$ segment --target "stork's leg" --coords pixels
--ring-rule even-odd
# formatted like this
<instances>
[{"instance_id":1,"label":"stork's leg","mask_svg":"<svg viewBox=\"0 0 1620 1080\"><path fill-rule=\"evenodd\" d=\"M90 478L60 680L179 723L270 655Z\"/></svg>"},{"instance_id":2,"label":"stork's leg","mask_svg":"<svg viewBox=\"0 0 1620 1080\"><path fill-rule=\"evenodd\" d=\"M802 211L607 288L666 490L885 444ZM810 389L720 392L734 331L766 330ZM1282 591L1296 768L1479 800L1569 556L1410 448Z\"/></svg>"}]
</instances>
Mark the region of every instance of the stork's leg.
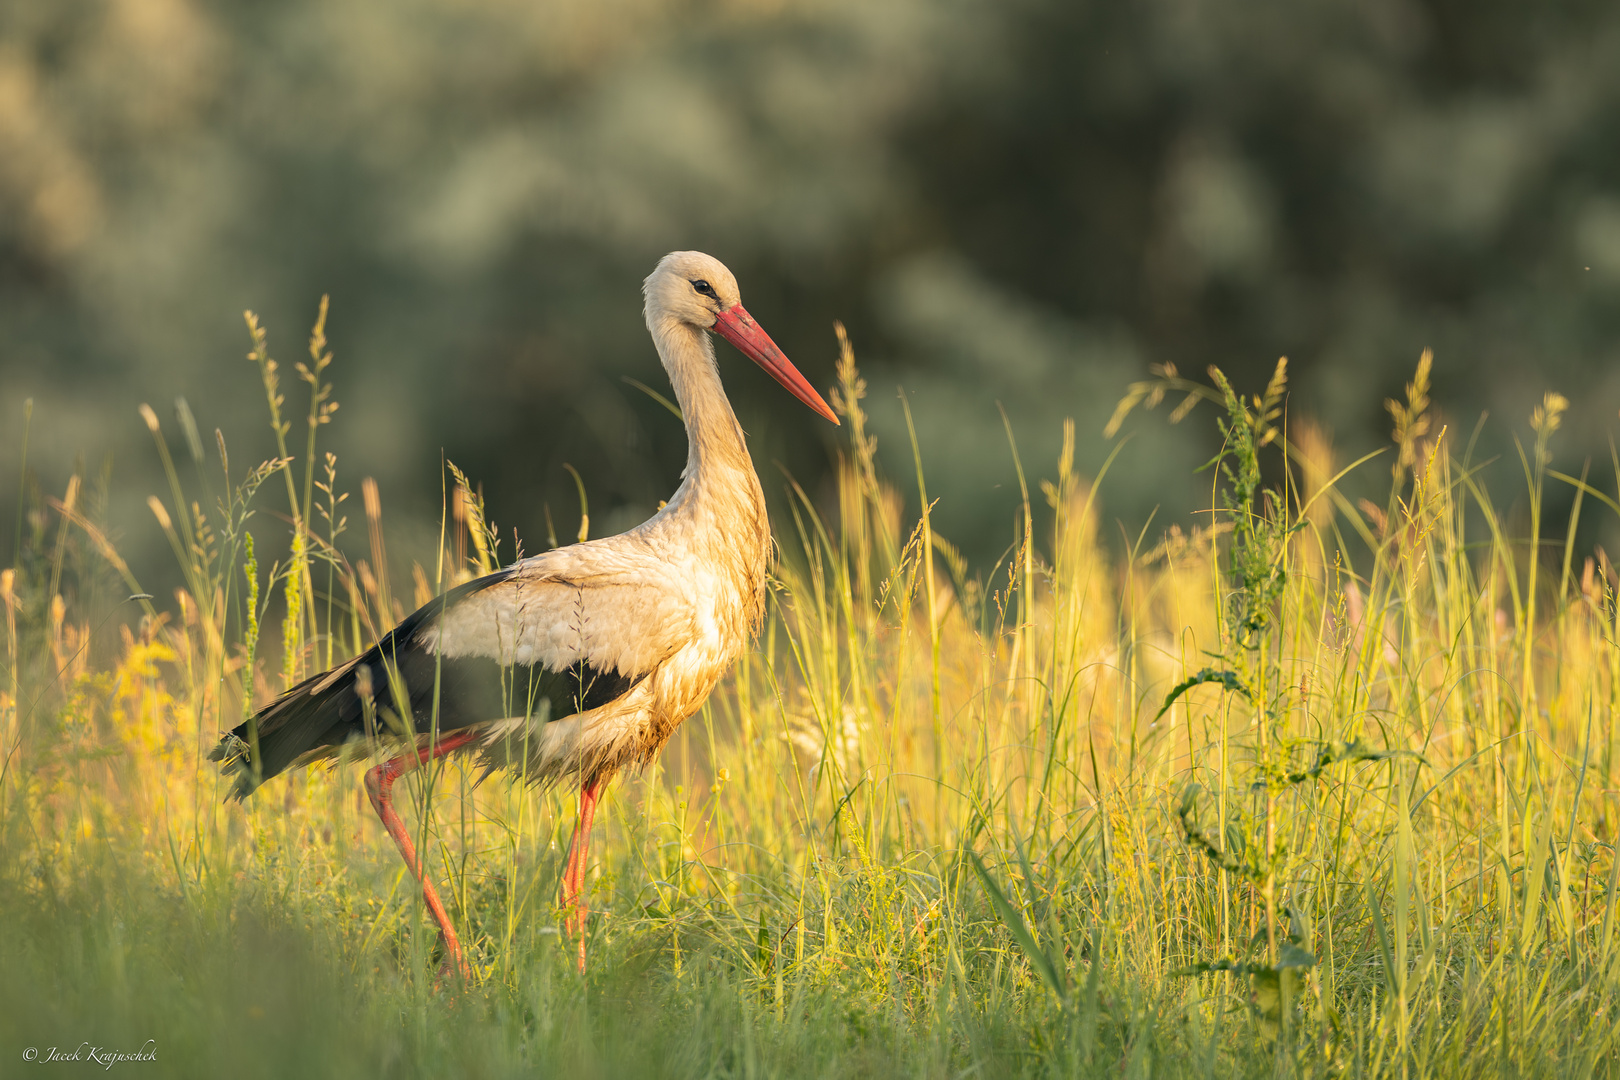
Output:
<instances>
[{"instance_id":1,"label":"stork's leg","mask_svg":"<svg viewBox=\"0 0 1620 1080\"><path fill-rule=\"evenodd\" d=\"M563 878L560 906L570 910L565 923L568 932L579 936L578 969L583 974L586 968L586 927L588 908L584 898L584 888L591 829L604 778L596 778L581 787L578 820Z\"/></svg>"},{"instance_id":2,"label":"stork's leg","mask_svg":"<svg viewBox=\"0 0 1620 1080\"><path fill-rule=\"evenodd\" d=\"M425 902L438 926L445 951L444 969L452 969L464 979L470 978L471 972L462 955L458 939L443 905L418 860L414 845L404 824L393 805L392 787L400 777L441 756L466 745L477 737L472 731L462 731L443 738L424 750L411 750L373 768L365 774L365 785L373 807L398 848L407 866L420 884Z\"/></svg>"}]
</instances>

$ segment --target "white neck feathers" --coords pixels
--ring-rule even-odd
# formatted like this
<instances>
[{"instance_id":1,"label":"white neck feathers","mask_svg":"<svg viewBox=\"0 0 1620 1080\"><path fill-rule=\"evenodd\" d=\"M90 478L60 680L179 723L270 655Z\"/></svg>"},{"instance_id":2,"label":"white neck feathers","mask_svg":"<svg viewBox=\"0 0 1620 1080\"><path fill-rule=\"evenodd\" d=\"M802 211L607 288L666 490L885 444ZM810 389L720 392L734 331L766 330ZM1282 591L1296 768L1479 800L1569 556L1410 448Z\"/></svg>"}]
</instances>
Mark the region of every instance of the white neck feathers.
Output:
<instances>
[{"instance_id":1,"label":"white neck feathers","mask_svg":"<svg viewBox=\"0 0 1620 1080\"><path fill-rule=\"evenodd\" d=\"M712 472L742 470L753 476L752 462L747 453L743 433L721 385L710 335L686 322L666 316L649 326L681 410L689 438L688 462L683 477L701 482Z\"/></svg>"}]
</instances>

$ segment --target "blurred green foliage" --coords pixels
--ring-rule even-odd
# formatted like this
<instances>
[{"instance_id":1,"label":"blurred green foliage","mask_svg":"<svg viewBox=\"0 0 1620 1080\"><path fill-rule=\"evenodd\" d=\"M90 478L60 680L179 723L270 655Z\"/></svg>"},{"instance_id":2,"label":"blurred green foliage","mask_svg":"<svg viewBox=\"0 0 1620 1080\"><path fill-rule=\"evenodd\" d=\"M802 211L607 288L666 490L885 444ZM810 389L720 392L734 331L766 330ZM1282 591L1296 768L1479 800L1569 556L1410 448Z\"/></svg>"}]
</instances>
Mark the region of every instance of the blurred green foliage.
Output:
<instances>
[{"instance_id":1,"label":"blurred green foliage","mask_svg":"<svg viewBox=\"0 0 1620 1080\"><path fill-rule=\"evenodd\" d=\"M1062 416L1078 418L1082 467L1095 468L1108 450L1100 430L1125 383L1160 362L1195 376L1217 361L1239 385L1256 384L1287 353L1297 389L1290 410L1320 418L1347 459L1383 436L1378 400L1396 393L1423 346L1436 349L1435 396L1465 433L1483 408L1522 419L1548 386L1571 396L1564 460L1606 456L1620 391L1620 6L1593 0L1526 5L1497 0L1145 0L708 0L429 0L206 4L196 0L59 0L0 5L0 505L14 505L24 397L37 399L29 462L46 488L60 487L75 454L114 455L113 519L129 522L153 484L136 403L186 397L204 432L223 427L241 463L271 455L239 313L252 307L272 330L272 352L291 363L323 293L331 293L340 471L379 477L392 520L437 517L440 448L484 483L496 521L541 547L549 502L560 535L573 533L572 462L589 485L596 535L637 521L671 490L685 455L674 419L621 378L664 385L639 318L638 281L667 249L704 248L733 267L751 309L818 386L831 383L832 319L845 319L868 365L875 428L898 476L909 448L894 386L908 388L943 533L982 557L1010 542L1014 484L998 400L1035 471L1054 457ZM1186 468L1210 449L1155 415L1103 498L1132 531L1159 505L1161 525L1198 502ZM775 459L809 482L827 470L826 433L758 373L729 354L721 362L762 466Z\"/></svg>"}]
</instances>

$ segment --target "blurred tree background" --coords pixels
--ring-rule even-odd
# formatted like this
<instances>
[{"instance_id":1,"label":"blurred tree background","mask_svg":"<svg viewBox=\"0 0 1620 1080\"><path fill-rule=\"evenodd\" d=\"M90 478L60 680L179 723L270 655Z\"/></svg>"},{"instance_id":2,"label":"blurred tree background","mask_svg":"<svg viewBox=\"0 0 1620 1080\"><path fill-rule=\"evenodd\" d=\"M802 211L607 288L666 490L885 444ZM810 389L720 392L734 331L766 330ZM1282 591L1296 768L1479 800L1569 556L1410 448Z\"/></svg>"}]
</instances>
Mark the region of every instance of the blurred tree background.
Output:
<instances>
[{"instance_id":1,"label":"blurred tree background","mask_svg":"<svg viewBox=\"0 0 1620 1080\"><path fill-rule=\"evenodd\" d=\"M27 464L45 490L59 491L74 460L112 460L111 515L132 543L158 540L141 504L160 485L138 402L166 417L184 396L204 431L225 430L237 470L272 450L240 312L259 311L285 368L300 357L321 293L330 293L338 416L329 438L349 487L375 474L393 523L438 521L440 449L484 484L495 520L542 548L547 502L565 539L578 525L569 461L589 485L594 535L633 525L674 488L685 453L679 424L623 378L666 386L639 316L639 282L665 250L698 247L733 267L750 308L817 386L832 383L833 319L849 324L891 476L911 474L898 386L909 394L942 530L983 562L1009 542L1016 487L999 401L1033 475L1050 474L1064 415L1079 421L1081 467L1094 470L1109 451L1101 429L1126 383L1166 361L1197 378L1213 362L1256 389L1281 353L1291 357L1294 417L1311 414L1331 431L1342 463L1386 438L1382 399L1397 394L1425 345L1436 349L1436 397L1465 436L1483 409L1496 417L1483 445L1517 468L1510 438L1547 387L1573 398L1558 460L1606 467L1620 389L1620 4L1590 0L1522 4L1499 0L595 0L298 0L272 5L184 0L12 0L0 9L0 502L16 505L24 398L36 401ZM1133 534L1158 506L1157 528L1198 506L1213 428L1147 415L1103 490L1105 514ZM827 469L832 431L722 345L727 384L762 464L777 460L812 488Z\"/></svg>"}]
</instances>

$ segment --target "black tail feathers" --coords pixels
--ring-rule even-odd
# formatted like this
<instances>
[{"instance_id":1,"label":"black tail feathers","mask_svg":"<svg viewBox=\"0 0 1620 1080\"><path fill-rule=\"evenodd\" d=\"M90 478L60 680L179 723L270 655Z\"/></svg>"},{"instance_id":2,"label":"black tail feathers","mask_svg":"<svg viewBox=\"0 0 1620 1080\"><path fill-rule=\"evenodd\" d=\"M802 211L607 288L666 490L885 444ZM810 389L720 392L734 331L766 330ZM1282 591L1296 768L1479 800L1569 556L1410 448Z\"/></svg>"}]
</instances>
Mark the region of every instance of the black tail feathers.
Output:
<instances>
[{"instance_id":1,"label":"black tail feathers","mask_svg":"<svg viewBox=\"0 0 1620 1080\"><path fill-rule=\"evenodd\" d=\"M503 571L454 588L413 613L358 658L295 685L259 713L224 735L209 757L236 773L236 782L228 797L242 800L264 782L294 765L337 754L344 745L382 737L391 741L407 739L434 721L431 707L436 691L444 697L444 684L436 657L424 647L423 632L449 607L466 596L507 579L511 571ZM441 710L438 726L442 731L474 721L451 724Z\"/></svg>"}]
</instances>

